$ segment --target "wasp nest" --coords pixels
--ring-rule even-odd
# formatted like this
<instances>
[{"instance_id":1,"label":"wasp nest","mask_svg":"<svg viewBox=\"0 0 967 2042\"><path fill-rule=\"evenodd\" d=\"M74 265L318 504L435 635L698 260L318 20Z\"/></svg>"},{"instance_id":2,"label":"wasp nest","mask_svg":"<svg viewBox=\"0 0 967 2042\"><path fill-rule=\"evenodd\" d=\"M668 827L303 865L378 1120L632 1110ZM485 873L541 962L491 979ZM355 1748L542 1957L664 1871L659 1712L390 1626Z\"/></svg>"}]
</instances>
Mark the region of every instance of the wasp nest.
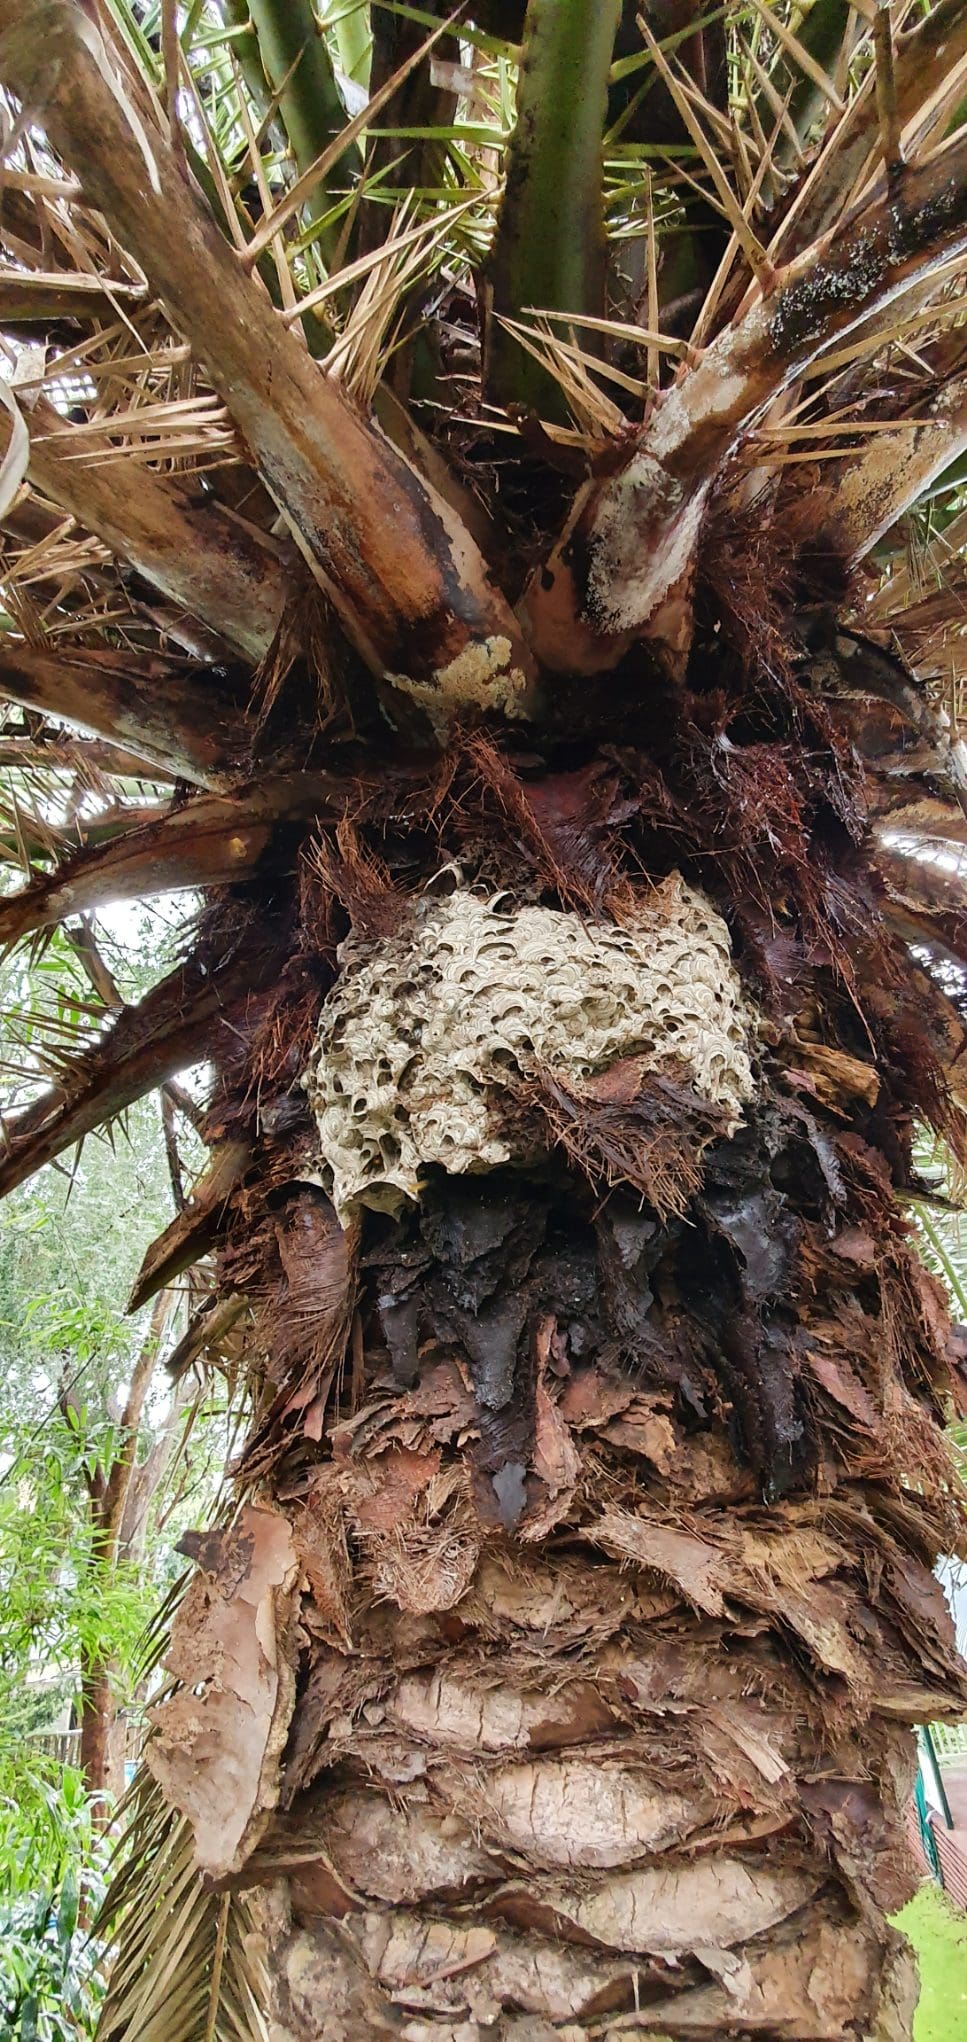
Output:
<instances>
[{"instance_id":1,"label":"wasp nest","mask_svg":"<svg viewBox=\"0 0 967 2042\"><path fill-rule=\"evenodd\" d=\"M318 1124L335 1205L344 1221L359 1204L391 1212L418 1196L421 1170L434 1163L455 1174L488 1169L513 1159L498 1107L501 1089L545 1070L576 1089L623 1057L639 1058L642 1069L686 1079L701 1097L725 1109L734 1125L753 1087L746 1045L749 1023L722 918L676 874L665 880L625 926L586 923L575 913L528 906L518 910L461 889L410 909L397 936L379 941L350 937L340 949L342 973L327 1001L305 1084Z\"/></svg>"}]
</instances>

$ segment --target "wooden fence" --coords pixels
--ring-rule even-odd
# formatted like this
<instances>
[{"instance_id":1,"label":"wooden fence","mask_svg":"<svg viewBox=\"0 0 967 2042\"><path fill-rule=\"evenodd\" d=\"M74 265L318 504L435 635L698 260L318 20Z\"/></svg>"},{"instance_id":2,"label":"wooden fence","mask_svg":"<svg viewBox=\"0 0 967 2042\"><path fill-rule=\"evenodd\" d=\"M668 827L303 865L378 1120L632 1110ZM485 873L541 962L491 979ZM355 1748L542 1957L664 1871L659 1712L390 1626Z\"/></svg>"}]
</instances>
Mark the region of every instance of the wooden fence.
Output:
<instances>
[{"instance_id":1,"label":"wooden fence","mask_svg":"<svg viewBox=\"0 0 967 2042\"><path fill-rule=\"evenodd\" d=\"M61 1732L47 1733L29 1733L29 1743L34 1750L52 1758L62 1765L75 1765L79 1764L81 1732L79 1728Z\"/></svg>"},{"instance_id":2,"label":"wooden fence","mask_svg":"<svg viewBox=\"0 0 967 2042\"><path fill-rule=\"evenodd\" d=\"M80 1766L81 1731L78 1727L59 1732L29 1733L29 1742L33 1749L52 1758L61 1765ZM127 1722L125 1740L125 1761L137 1761L140 1757L145 1735L145 1725L135 1720Z\"/></svg>"}]
</instances>

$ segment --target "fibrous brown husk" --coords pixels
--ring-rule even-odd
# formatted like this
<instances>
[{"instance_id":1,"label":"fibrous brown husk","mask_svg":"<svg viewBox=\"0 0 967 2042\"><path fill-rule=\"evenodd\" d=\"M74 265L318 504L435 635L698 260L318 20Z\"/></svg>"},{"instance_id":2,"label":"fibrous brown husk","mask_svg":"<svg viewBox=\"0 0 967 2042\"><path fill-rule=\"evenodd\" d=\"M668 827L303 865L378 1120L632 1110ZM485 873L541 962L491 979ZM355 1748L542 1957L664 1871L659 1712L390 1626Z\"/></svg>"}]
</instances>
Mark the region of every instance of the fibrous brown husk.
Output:
<instances>
[{"instance_id":1,"label":"fibrous brown husk","mask_svg":"<svg viewBox=\"0 0 967 2042\"><path fill-rule=\"evenodd\" d=\"M312 2037L319 1992L330 1993L327 2034L377 2031L394 2009L409 2031L515 2034L525 2016L551 2035L740 2034L829 2042L859 2018L867 2035L902 2036L908 1988L883 1921L913 1886L904 1822L914 1757L907 1723L959 1712L967 1695L949 1616L929 1569L933 1552L962 1540L955 1475L928 1413L950 1381L946 1323L895 1211L883 1166L833 1107L775 1074L738 1136L708 1145L683 1223L616 1190L594 1199L553 1171L524 1189L514 1172L428 1183L419 1210L371 1229L361 1268L362 1372L299 1492L309 1672L284 1763L281 1802L245 1877L286 1883L292 1915L272 1943L291 2034ZM866 1114L877 1104L865 1079L836 1094Z\"/></svg>"},{"instance_id":2,"label":"fibrous brown husk","mask_svg":"<svg viewBox=\"0 0 967 2042\"><path fill-rule=\"evenodd\" d=\"M906 1830L915 1722L957 1717L967 1689L933 1563L963 1546L963 1503L941 1425L963 1393L960 1349L895 1198L912 1179L915 1114L946 1127L965 1034L955 998L926 967L913 970L885 919L867 855L861 770L792 653L748 688L733 640L712 686L686 686L645 738L629 712L627 746L555 768L474 743L459 747L419 812L344 826L302 870L295 953L223 1082L212 1123L253 1157L221 1220L220 1277L255 1310L255 1417L238 1473L258 1500L286 1513L298 1570L297 1698L278 1775L227 1876L259 1894L276 1982L278 2036L317 2042L369 2033L580 2042L629 2033L836 2042L845 2030L898 2042L909 2022L909 1983L884 1919L912 1888ZM365 1213L343 1234L326 1194L300 1077L348 925L377 953L423 877L453 861L480 895L511 878L509 901L619 919L674 870L717 905L756 1017L754 1094L732 1131L671 1064L659 1074L624 1058L572 1086L542 1067L504 1089L509 1163L456 1176L430 1165L401 1213Z\"/></svg>"}]
</instances>

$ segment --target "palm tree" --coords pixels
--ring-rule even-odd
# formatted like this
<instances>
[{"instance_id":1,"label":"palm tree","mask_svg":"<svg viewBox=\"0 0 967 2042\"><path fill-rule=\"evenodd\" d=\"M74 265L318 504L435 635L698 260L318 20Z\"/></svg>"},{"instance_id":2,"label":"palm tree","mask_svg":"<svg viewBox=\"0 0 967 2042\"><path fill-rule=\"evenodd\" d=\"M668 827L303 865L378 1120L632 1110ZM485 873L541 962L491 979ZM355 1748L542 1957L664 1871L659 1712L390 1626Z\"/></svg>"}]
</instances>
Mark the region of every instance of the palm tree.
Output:
<instances>
[{"instance_id":1,"label":"palm tree","mask_svg":"<svg viewBox=\"0 0 967 2042\"><path fill-rule=\"evenodd\" d=\"M77 931L93 980L88 1033L5 1130L3 1192L191 1063L211 1066L207 1173L141 1270L138 1304L198 1265L212 1277L175 1364L217 1367L226 1342L243 1347L252 1418L223 1520L194 1537L113 1914L119 1949L102 2029L107 2042L514 2038L909 2036L917 1984L887 1917L912 1889L906 1830L916 1723L959 1716L967 1690L933 1563L964 1546L963 1497L942 1429L963 1399L962 1346L915 1248L908 1203L939 1196L915 1161L928 1132L964 1161L967 764L957 724L965 607L967 4L738 0L727 8L612 0L373 0L0 0L6 151L0 196L0 330L6 337L2 652L11 845L29 871L0 907L5 943ZM104 902L181 888L205 897L182 961L142 1001L106 1018L91 919Z\"/></svg>"}]
</instances>

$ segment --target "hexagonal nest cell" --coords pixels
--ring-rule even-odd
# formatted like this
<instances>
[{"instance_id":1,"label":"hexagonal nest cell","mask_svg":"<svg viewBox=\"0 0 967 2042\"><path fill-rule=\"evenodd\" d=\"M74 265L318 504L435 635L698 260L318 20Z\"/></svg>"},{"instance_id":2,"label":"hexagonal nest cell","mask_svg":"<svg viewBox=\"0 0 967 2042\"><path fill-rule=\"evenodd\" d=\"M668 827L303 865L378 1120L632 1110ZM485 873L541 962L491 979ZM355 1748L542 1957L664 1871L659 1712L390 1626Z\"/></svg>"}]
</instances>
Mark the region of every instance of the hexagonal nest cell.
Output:
<instances>
[{"instance_id":1,"label":"hexagonal nest cell","mask_svg":"<svg viewBox=\"0 0 967 2042\"><path fill-rule=\"evenodd\" d=\"M323 1008L315 1049L304 1081L319 1128L322 1155L336 1209L345 1222L360 1204L392 1213L419 1196L421 1173L433 1163L452 1173L477 1172L516 1160L500 1094L544 1072L576 1091L620 1060L635 1057L643 1070L686 1081L702 1099L724 1110L733 1129L753 1089L748 1044L752 1023L731 958L727 927L707 901L672 873L623 925L587 922L574 912L508 904L505 895L487 900L459 887L444 898L428 897L405 909L400 931L391 939L348 938L340 949L341 975Z\"/></svg>"}]
</instances>

